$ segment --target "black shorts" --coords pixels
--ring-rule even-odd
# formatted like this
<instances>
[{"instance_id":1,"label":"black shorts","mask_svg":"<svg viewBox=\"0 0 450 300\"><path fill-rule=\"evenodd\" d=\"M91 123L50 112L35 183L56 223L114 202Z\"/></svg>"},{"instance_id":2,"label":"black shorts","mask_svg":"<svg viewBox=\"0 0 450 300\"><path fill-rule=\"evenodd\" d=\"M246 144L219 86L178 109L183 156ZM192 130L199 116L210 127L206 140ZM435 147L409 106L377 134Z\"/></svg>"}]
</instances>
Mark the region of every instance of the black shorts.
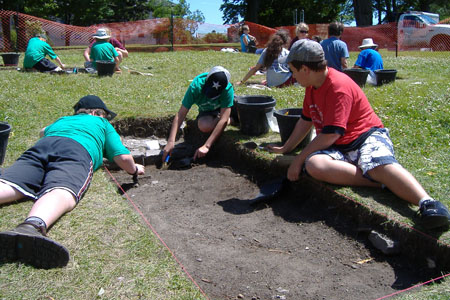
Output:
<instances>
[{"instance_id":1,"label":"black shorts","mask_svg":"<svg viewBox=\"0 0 450 300\"><path fill-rule=\"evenodd\" d=\"M57 67L54 63L49 60L45 58L44 58L32 67L41 72L48 72L53 70L57 68Z\"/></svg>"},{"instance_id":2,"label":"black shorts","mask_svg":"<svg viewBox=\"0 0 450 300\"><path fill-rule=\"evenodd\" d=\"M221 110L219 107L218 109L211 111L207 111L199 112L198 117L197 115L197 120L202 117L209 116L214 117L212 118L217 118L220 114L220 110Z\"/></svg>"},{"instance_id":3,"label":"black shorts","mask_svg":"<svg viewBox=\"0 0 450 300\"><path fill-rule=\"evenodd\" d=\"M86 149L77 142L69 138L63 137L46 137L41 139L32 147L22 154L22 155L12 166L5 170L0 177L0 181L9 185L15 188L25 195L35 200L39 199L42 195L54 189L63 189L68 191L74 195L77 203L81 199L88 188L92 179L93 173L93 164L90 156Z\"/></svg>"}]
</instances>

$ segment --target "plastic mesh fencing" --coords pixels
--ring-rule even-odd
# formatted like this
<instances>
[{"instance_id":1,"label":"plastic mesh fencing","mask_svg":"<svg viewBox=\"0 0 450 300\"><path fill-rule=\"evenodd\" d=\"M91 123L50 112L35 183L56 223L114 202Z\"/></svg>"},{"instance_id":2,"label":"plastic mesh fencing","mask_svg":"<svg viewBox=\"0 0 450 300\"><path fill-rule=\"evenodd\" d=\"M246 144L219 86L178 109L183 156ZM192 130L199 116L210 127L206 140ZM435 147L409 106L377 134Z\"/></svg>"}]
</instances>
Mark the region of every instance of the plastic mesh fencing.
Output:
<instances>
[{"instance_id":1,"label":"plastic mesh fencing","mask_svg":"<svg viewBox=\"0 0 450 300\"><path fill-rule=\"evenodd\" d=\"M289 31L291 36L295 38L295 26L287 26L272 28L250 22L246 22L230 25L201 24L194 21L178 18L161 18L127 22L100 24L84 27L68 25L35 17L12 11L0 10L1 26L0 31L0 52L25 51L29 39L38 33L45 33L51 46L57 47L86 46L92 42L92 36L99 27L109 27L112 36L127 46L165 45L178 44L239 43L239 27L244 24L248 25L250 29L250 34L256 37L259 49L265 47L271 35L281 28ZM341 38L347 44L350 51L359 51L358 47L364 38L372 38L379 48L393 51L416 50L450 51L450 26L437 24L431 27L425 27L421 24L406 21L398 25L394 23L365 27L346 27ZM328 38L328 24L309 24L309 37L318 36L322 39ZM206 29L205 33L199 33L201 28ZM440 23L450 22L445 20Z\"/></svg>"}]
</instances>

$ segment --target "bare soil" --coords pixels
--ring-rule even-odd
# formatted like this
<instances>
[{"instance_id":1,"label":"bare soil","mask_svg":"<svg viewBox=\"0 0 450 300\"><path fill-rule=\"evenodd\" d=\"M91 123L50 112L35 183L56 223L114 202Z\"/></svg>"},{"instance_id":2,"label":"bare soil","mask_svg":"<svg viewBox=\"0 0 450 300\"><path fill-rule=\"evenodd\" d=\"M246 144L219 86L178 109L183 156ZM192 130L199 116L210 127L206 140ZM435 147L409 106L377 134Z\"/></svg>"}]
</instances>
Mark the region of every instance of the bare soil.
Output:
<instances>
[{"instance_id":1,"label":"bare soil","mask_svg":"<svg viewBox=\"0 0 450 300\"><path fill-rule=\"evenodd\" d=\"M294 193L289 189L272 201L252 206L248 201L259 193L259 186L252 181L253 176L240 174L213 161L185 170L163 170L147 165L147 175L139 179L139 187L133 187L131 176L123 172L114 172L113 176L121 183L128 196L137 206L210 299L375 299L433 278L428 269L422 269L400 256L386 256L371 246L367 238L368 232L355 225L347 215L340 214L336 207L326 206L312 195Z\"/></svg>"}]
</instances>

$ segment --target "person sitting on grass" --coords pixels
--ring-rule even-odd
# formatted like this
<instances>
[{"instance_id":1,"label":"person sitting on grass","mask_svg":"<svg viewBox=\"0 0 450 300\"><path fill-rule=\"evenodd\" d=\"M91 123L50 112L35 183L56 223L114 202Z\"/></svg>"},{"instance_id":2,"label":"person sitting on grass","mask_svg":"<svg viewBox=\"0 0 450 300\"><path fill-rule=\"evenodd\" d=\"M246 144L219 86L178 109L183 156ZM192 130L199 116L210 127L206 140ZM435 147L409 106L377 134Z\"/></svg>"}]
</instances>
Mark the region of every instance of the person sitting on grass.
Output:
<instances>
[{"instance_id":1,"label":"person sitting on grass","mask_svg":"<svg viewBox=\"0 0 450 300\"><path fill-rule=\"evenodd\" d=\"M218 139L230 121L231 108L234 103L234 90L230 81L231 77L228 70L220 66L215 66L207 73L203 73L196 76L188 88L182 101L182 104L173 121L167 143L163 151L162 161L164 162L167 156L171 154L175 146L175 140L177 132L193 104L198 106L199 112L197 119L198 127L201 132L210 133L209 137L203 145L197 149L194 155L194 160L206 156L214 142Z\"/></svg>"},{"instance_id":2,"label":"person sitting on grass","mask_svg":"<svg viewBox=\"0 0 450 300\"><path fill-rule=\"evenodd\" d=\"M120 63L119 58L119 54L111 43L109 43L110 36L105 29L101 28L92 36L96 40L92 46L90 53L90 61L92 68L97 69L97 61L104 61L115 62L115 72L120 73L121 71L119 67ZM86 68L91 66L85 63Z\"/></svg>"},{"instance_id":3,"label":"person sitting on grass","mask_svg":"<svg viewBox=\"0 0 450 300\"><path fill-rule=\"evenodd\" d=\"M366 38L362 40L362 45L358 47L361 49L353 68L359 68L369 70L370 72L367 79L367 82L376 85L376 76L374 72L375 70L379 70L383 69L383 61L381 55L375 49L379 46L373 42L372 38Z\"/></svg>"},{"instance_id":4,"label":"person sitting on grass","mask_svg":"<svg viewBox=\"0 0 450 300\"><path fill-rule=\"evenodd\" d=\"M328 68L323 49L317 42L310 40L300 40L294 44L286 60L297 82L306 89L304 98L302 114L291 135L283 146L269 145L267 150L277 153L289 153L302 141L314 124L317 135L295 158L288 168L287 176L290 181L297 181L303 170L315 179L337 185L379 187L386 187L400 198L418 206L422 225L426 230L448 226L450 215L448 209L442 203L431 198L415 178L397 162L394 156L394 149L387 130L375 113L361 88L346 75L332 68Z\"/></svg>"},{"instance_id":5,"label":"person sitting on grass","mask_svg":"<svg viewBox=\"0 0 450 300\"><path fill-rule=\"evenodd\" d=\"M349 58L349 54L347 44L343 41L340 38L344 31L344 24L337 22L331 22L328 27L328 38L320 42L325 54L325 58L329 67L333 67L337 70L342 71L348 67L347 59Z\"/></svg>"},{"instance_id":6,"label":"person sitting on grass","mask_svg":"<svg viewBox=\"0 0 450 300\"><path fill-rule=\"evenodd\" d=\"M306 23L302 22L298 24L297 25L295 31L296 35L294 39L292 39L288 49L290 50L293 44L297 41L303 39L308 38L309 27Z\"/></svg>"},{"instance_id":7,"label":"person sitting on grass","mask_svg":"<svg viewBox=\"0 0 450 300\"><path fill-rule=\"evenodd\" d=\"M110 37L109 39L109 43L112 44L115 49L119 55L118 57L119 59L119 64L122 63L123 59L128 57L128 52L127 50L120 41L113 37L112 37L108 28L103 28ZM90 62L90 55L91 49L94 44L96 41L94 40L85 50L83 55L85 59L86 62Z\"/></svg>"},{"instance_id":8,"label":"person sitting on grass","mask_svg":"<svg viewBox=\"0 0 450 300\"><path fill-rule=\"evenodd\" d=\"M65 65L61 62L60 58L56 55L51 46L46 42L47 40L46 35L41 33L37 35L29 40L25 54L23 65L25 69L33 69L37 70L41 72L60 71L65 68ZM46 55L55 60L60 66L60 67L57 66L52 62L46 58Z\"/></svg>"},{"instance_id":9,"label":"person sitting on grass","mask_svg":"<svg viewBox=\"0 0 450 300\"><path fill-rule=\"evenodd\" d=\"M88 189L94 172L103 164L103 155L113 161L121 168L130 174L137 176L146 173L143 165L135 164L130 152L122 143L120 137L113 127L109 122L116 114L109 110L99 97L90 94L80 99L74 106L75 115L62 117L52 124L42 129L40 133L41 139L32 147L22 154L14 164L3 172L0 177L0 205L13 202L23 198L31 198L34 203L25 221L12 230L0 232L0 261L7 262L21 261L38 268L52 268L65 266L69 260L69 253L67 249L57 242L47 237L47 229L63 215L71 210L77 205Z\"/></svg>"},{"instance_id":10,"label":"person sitting on grass","mask_svg":"<svg viewBox=\"0 0 450 300\"><path fill-rule=\"evenodd\" d=\"M279 30L271 36L266 49L264 49L256 65L251 68L241 81L239 81L235 84L240 85L244 83L259 70L263 68L267 68L266 75L266 80L261 83L271 87L284 87L289 86L295 83L295 79L292 78L292 74L289 70L288 65L279 61L288 56L289 52L290 51L285 48L289 43L290 38L288 32L284 30Z\"/></svg>"}]
</instances>

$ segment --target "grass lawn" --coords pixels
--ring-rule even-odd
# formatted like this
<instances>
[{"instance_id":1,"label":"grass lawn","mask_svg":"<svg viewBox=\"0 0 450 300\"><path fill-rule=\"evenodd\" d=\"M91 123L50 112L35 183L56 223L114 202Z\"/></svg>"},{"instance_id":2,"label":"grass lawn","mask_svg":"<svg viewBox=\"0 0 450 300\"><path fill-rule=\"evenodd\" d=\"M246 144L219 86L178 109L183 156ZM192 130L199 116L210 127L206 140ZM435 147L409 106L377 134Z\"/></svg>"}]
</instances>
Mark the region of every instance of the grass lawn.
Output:
<instances>
[{"instance_id":1,"label":"grass lawn","mask_svg":"<svg viewBox=\"0 0 450 300\"><path fill-rule=\"evenodd\" d=\"M59 220L50 231L49 236L65 245L72 254L67 268L51 270L40 270L16 263L0 265L0 299L202 299L202 295L184 274L169 253L145 225L127 201L116 193L116 189L104 171L100 170L95 175L89 191L76 209ZM249 54L224 53L217 51L182 51L159 53L132 53L122 65L140 71L153 73L154 77L133 75L126 73L104 78L85 74L69 75L52 75L11 71L0 71L0 119L13 125L3 168L11 165L18 156L38 139L39 130L54 121L60 116L73 113L73 106L80 97L89 94L99 95L112 110L118 113L118 118L137 116L150 118L171 115L177 111L190 80L200 73L208 71L213 65L221 65L230 70L233 82L240 81L249 69L257 60L257 56ZM450 57L449 52L439 53L426 52L402 53L397 59L394 53L381 50L386 69L398 69L396 83L377 87L366 86L364 90L376 112L389 129L399 162L414 174L432 196L450 206L449 181L450 159ZM271 94L277 101L276 109L301 106L305 89L298 87L261 91L240 86L235 89L237 94ZM1 208L0 231L12 228L25 219L32 202L26 201ZM413 290L414 293L402 295L400 299L448 299L450 295L450 284L446 281L440 284ZM83 67L82 50L58 50L58 54L67 66ZM406 207L399 199L396 203L375 203L376 209L412 225L411 219L399 214L389 205ZM356 189L337 187L336 190L371 206L374 201L360 196ZM450 244L450 233L441 235L441 241ZM354 63L358 53L351 53L350 66ZM196 117L196 108L189 113L190 118ZM259 76L249 80L256 83L263 78ZM260 138L273 140L273 134ZM270 159L276 156L272 154L264 154Z\"/></svg>"}]
</instances>

